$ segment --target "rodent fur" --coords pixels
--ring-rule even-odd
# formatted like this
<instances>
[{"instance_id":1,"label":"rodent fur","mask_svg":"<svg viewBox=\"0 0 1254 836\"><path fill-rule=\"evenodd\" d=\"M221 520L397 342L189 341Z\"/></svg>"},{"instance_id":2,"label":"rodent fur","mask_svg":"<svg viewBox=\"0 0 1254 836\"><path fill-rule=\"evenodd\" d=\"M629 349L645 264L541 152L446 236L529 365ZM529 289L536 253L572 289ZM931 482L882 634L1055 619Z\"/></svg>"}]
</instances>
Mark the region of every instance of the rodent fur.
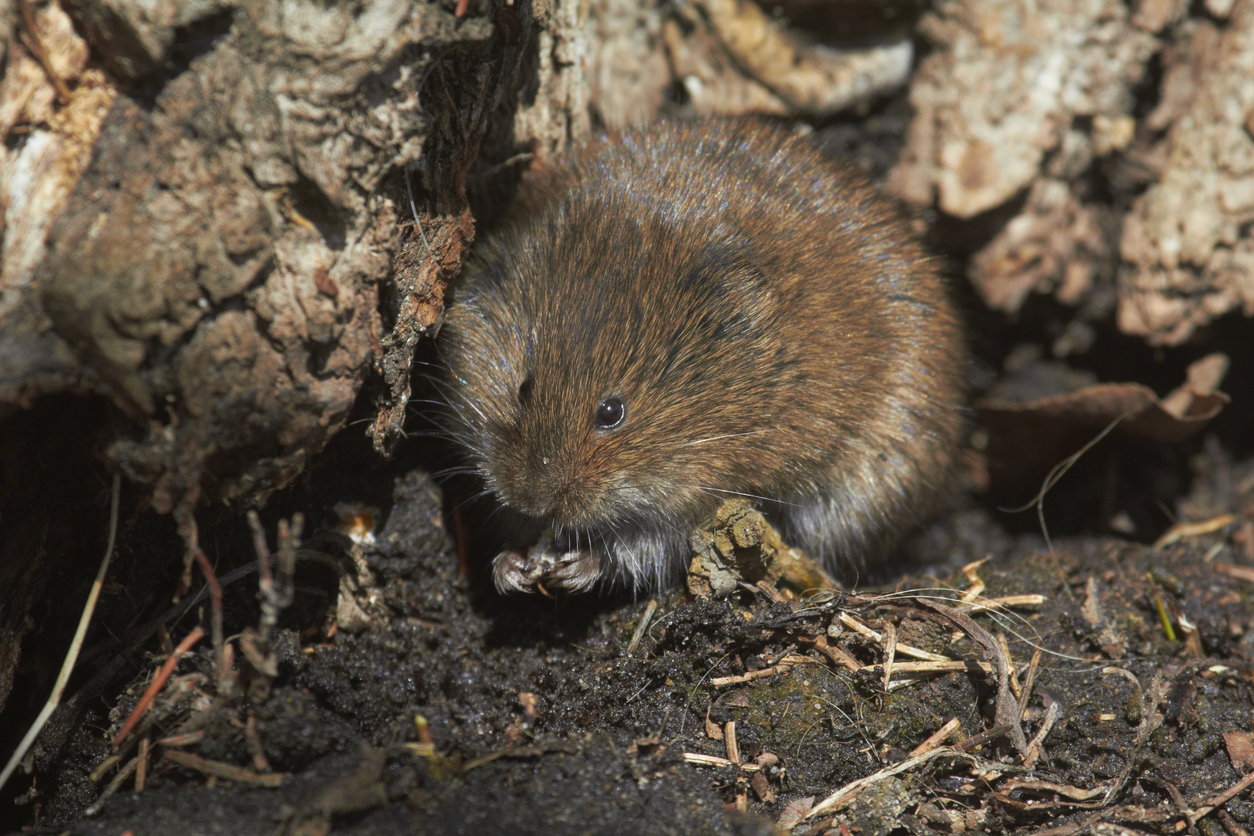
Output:
<instances>
[{"instance_id":1,"label":"rodent fur","mask_svg":"<svg viewBox=\"0 0 1254 836\"><path fill-rule=\"evenodd\" d=\"M551 524L557 532L558 567L542 571L550 585L579 589L601 580L648 588L681 575L690 534L728 496L750 495L790 542L832 566L875 555L931 510L950 476L962 428L966 353L959 322L936 259L925 252L891 203L860 177L802 139L760 121L713 119L660 124L592 140L565 161L524 184L510 223L475 249L449 307L439 350L448 367L446 428L502 507L493 517L510 549L498 556L498 586L502 561L527 562L521 551ZM626 405L622 424L607 430L596 423L599 404L612 395Z\"/></svg>"}]
</instances>

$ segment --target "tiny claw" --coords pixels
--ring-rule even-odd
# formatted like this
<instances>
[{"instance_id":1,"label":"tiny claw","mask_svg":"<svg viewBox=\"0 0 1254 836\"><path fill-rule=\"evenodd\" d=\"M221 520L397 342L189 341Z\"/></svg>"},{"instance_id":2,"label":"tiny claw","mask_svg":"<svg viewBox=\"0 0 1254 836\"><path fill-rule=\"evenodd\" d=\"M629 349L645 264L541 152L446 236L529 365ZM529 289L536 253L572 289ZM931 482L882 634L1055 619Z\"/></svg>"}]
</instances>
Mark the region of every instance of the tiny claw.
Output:
<instances>
[{"instance_id":1,"label":"tiny claw","mask_svg":"<svg viewBox=\"0 0 1254 836\"><path fill-rule=\"evenodd\" d=\"M522 549L509 549L500 553L494 558L492 572L495 587L500 594L508 594L518 592L529 592L536 581L528 578L527 568L528 564L528 556Z\"/></svg>"},{"instance_id":2,"label":"tiny claw","mask_svg":"<svg viewBox=\"0 0 1254 836\"><path fill-rule=\"evenodd\" d=\"M504 550L494 558L492 572L497 591L502 594L539 591L549 596L549 591L540 584L545 583L551 588L573 593L584 592L600 578L600 559L596 554L588 551L555 552L549 543L540 543L526 551L516 548Z\"/></svg>"},{"instance_id":3,"label":"tiny claw","mask_svg":"<svg viewBox=\"0 0 1254 836\"><path fill-rule=\"evenodd\" d=\"M551 563L543 578L551 587L571 593L581 593L591 588L600 577L600 560L595 553L584 551L573 551L562 554Z\"/></svg>"}]
</instances>

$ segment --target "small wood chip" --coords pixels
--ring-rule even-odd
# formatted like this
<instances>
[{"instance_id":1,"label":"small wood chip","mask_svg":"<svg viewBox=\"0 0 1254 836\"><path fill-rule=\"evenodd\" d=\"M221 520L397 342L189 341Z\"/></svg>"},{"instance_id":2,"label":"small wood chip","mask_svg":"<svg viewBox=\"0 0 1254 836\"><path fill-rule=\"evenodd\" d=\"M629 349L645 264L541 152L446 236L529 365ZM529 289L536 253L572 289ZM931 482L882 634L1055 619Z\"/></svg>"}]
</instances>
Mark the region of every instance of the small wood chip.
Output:
<instances>
[{"instance_id":1,"label":"small wood chip","mask_svg":"<svg viewBox=\"0 0 1254 836\"><path fill-rule=\"evenodd\" d=\"M884 637L847 613L840 613L840 619L841 623L875 642L884 643ZM903 644L896 644L896 652L908 656L929 661L944 662L952 661L949 657L927 651Z\"/></svg>"},{"instance_id":2,"label":"small wood chip","mask_svg":"<svg viewBox=\"0 0 1254 836\"><path fill-rule=\"evenodd\" d=\"M1232 523L1235 519L1232 514L1223 514L1204 521L1189 523L1180 523L1173 526L1160 537L1153 545L1152 549L1160 549L1184 539L1199 536L1217 531Z\"/></svg>"},{"instance_id":3,"label":"small wood chip","mask_svg":"<svg viewBox=\"0 0 1254 836\"><path fill-rule=\"evenodd\" d=\"M774 792L769 783L765 774L759 771L753 775L750 781L750 785L761 802L768 804L773 804L776 800Z\"/></svg>"},{"instance_id":4,"label":"small wood chip","mask_svg":"<svg viewBox=\"0 0 1254 836\"><path fill-rule=\"evenodd\" d=\"M736 676L715 678L708 680L713 687L722 687L730 685L741 684L768 677L777 673L786 675L791 669L791 665L782 664Z\"/></svg>"},{"instance_id":5,"label":"small wood chip","mask_svg":"<svg viewBox=\"0 0 1254 836\"><path fill-rule=\"evenodd\" d=\"M910 752L910 757L918 757L936 748L960 729L960 723L957 718L952 718L924 741Z\"/></svg>"},{"instance_id":6,"label":"small wood chip","mask_svg":"<svg viewBox=\"0 0 1254 836\"><path fill-rule=\"evenodd\" d=\"M284 776L280 774L262 774L225 763L206 759L190 753L173 750L169 750L164 753L164 759L180 766L198 771L205 775L252 785L272 788L281 786Z\"/></svg>"}]
</instances>

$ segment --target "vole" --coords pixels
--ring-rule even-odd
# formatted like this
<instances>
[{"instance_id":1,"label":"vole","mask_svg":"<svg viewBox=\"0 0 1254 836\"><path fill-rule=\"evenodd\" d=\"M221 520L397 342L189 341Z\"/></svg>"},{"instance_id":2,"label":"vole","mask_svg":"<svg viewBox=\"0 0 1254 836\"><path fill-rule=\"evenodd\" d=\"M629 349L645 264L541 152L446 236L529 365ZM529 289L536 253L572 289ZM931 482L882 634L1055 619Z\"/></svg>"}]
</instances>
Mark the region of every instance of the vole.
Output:
<instances>
[{"instance_id":1,"label":"vole","mask_svg":"<svg viewBox=\"0 0 1254 836\"><path fill-rule=\"evenodd\" d=\"M505 545L492 570L498 589L557 588L582 591L600 582L649 589L681 576L691 534L727 496L750 496L790 543L833 566L877 555L929 511L947 484L964 423L965 341L937 259L927 253L889 199L807 141L762 121L721 119L657 124L597 138L524 184L510 222L476 249L450 302L438 349L447 367L445 427L500 505L491 517Z\"/></svg>"}]
</instances>

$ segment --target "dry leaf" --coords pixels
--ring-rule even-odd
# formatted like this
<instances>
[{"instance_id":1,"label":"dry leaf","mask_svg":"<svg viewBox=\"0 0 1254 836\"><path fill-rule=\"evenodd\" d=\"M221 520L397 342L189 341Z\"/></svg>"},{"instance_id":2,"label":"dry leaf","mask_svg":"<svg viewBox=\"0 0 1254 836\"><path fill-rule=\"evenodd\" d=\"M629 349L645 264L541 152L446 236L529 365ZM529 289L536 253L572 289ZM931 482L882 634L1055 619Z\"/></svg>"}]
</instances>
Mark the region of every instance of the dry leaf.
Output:
<instances>
[{"instance_id":1,"label":"dry leaf","mask_svg":"<svg viewBox=\"0 0 1254 836\"><path fill-rule=\"evenodd\" d=\"M1247 732L1224 732L1223 736L1229 756L1233 766L1239 773L1244 774L1254 768L1254 736Z\"/></svg>"}]
</instances>

